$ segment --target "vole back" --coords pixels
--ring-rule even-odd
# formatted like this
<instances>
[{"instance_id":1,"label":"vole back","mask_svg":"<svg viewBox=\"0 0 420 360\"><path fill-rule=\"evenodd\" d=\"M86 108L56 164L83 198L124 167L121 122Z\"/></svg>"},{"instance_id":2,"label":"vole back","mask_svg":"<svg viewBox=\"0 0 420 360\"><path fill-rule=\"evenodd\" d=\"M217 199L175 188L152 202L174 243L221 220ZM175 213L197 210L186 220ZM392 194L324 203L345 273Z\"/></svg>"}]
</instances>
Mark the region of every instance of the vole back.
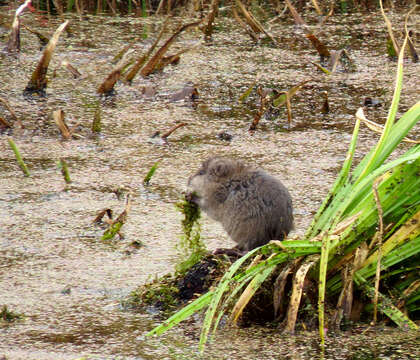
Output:
<instances>
[{"instance_id":1,"label":"vole back","mask_svg":"<svg viewBox=\"0 0 420 360\"><path fill-rule=\"evenodd\" d=\"M250 167L239 161L218 157L212 157L204 162L198 172L189 179L188 184L190 192L189 197L192 201L197 203L210 217L221 223L228 234L238 244L236 248L241 251L249 251L274 239L281 240L293 229L293 213L291 196L285 186L278 180L261 169Z\"/></svg>"}]
</instances>

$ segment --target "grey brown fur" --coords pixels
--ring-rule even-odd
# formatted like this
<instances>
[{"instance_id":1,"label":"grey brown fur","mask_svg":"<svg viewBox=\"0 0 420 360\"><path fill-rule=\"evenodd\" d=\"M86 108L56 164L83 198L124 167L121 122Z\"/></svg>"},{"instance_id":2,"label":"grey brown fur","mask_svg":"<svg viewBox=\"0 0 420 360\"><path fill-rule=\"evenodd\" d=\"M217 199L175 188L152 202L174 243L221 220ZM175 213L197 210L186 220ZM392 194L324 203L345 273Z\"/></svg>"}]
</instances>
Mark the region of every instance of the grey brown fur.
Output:
<instances>
[{"instance_id":1,"label":"grey brown fur","mask_svg":"<svg viewBox=\"0 0 420 360\"><path fill-rule=\"evenodd\" d=\"M272 240L282 240L293 228L293 218L292 199L286 187L278 180L261 169L248 166L239 161L218 157L212 157L205 161L199 171L188 179L189 192L186 197L195 203L213 219L220 222L228 234L237 244L236 249L243 252L249 251Z\"/></svg>"}]
</instances>

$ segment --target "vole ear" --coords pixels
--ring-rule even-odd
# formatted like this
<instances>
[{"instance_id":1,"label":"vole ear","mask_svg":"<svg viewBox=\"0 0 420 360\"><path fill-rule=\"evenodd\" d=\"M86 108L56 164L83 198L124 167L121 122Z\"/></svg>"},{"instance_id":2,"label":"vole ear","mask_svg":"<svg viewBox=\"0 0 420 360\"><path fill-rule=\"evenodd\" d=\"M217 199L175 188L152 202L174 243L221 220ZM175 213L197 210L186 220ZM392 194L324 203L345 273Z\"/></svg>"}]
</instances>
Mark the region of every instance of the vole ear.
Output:
<instances>
[{"instance_id":1,"label":"vole ear","mask_svg":"<svg viewBox=\"0 0 420 360\"><path fill-rule=\"evenodd\" d=\"M211 167L209 170L210 174L219 177L223 177L228 175L231 167L230 164L223 160L216 160L211 166Z\"/></svg>"}]
</instances>

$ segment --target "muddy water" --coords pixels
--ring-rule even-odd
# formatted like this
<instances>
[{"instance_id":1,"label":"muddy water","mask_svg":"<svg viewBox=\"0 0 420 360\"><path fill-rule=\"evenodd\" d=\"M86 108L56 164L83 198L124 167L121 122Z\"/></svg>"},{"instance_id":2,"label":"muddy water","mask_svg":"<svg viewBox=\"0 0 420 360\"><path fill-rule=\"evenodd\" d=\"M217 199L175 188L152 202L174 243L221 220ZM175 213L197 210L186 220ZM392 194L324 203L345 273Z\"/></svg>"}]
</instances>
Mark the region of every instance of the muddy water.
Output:
<instances>
[{"instance_id":1,"label":"muddy water","mask_svg":"<svg viewBox=\"0 0 420 360\"><path fill-rule=\"evenodd\" d=\"M131 86L119 83L114 99L101 100L102 135L91 137L90 127L99 98L94 93L112 67L110 60L128 42L138 37L142 39L132 48L139 54L150 46L163 19L143 19L92 17L71 19L72 36L62 35L50 66L51 75L46 98L24 99L22 92L40 55L37 37L22 31L22 51L16 58L0 52L0 97L7 99L24 126L4 131L0 136L0 304L25 315L25 319L8 325L0 324L0 355L10 359L73 359L84 356L90 359L198 359L197 346L198 324L190 323L156 339L146 339L143 335L157 323L150 315L121 311L120 302L138 285L172 270L177 259L175 247L181 232L180 218L173 204L182 196L187 178L209 154L223 154L258 164L279 177L289 187L294 200L296 224L295 236L302 235L336 175L345 156L356 111L367 96L378 99L382 106L366 109L367 117L383 123L392 97L395 67L384 55L385 32L380 14L359 14L353 17L333 17L319 36L334 48L347 47L359 71L352 73L339 72L327 78L309 63L319 61L316 54L287 19L271 25L270 31L281 39L279 47L255 46L230 19L220 19L212 46L202 45L182 56L180 64L144 79L136 78ZM318 357L316 334L308 332L285 338L276 329L242 329L222 332L203 359L275 359L279 358L302 359ZM377 334L368 332L365 337L359 338L360 328L330 340L329 358L348 358L359 351L358 344L364 344L367 356L418 356L418 340L415 334L394 335L390 329L381 330L380 342L368 342ZM255 93L242 105L237 100L259 74L262 86L285 90L309 78L313 79L292 99L293 121L289 127L286 114L282 109L277 118L263 119L253 136L247 130L258 105ZM130 216L123 228L124 238L108 242L101 241L102 230L91 223L100 209L111 208L117 215L123 210L125 197L129 192L132 200ZM419 66L406 59L405 82L400 111L405 111L418 100ZM230 246L230 241L218 224L204 217L202 234L210 249ZM50 114L59 107L65 111L67 123L74 128L79 137L63 142ZM29 26L50 36L59 21L27 13L23 21ZM200 98L196 104L169 101L170 96L190 82L198 88ZM31 173L31 178L24 177L7 142L8 135L16 141ZM188 123L170 136L168 145L159 145L149 140L153 133L166 131L178 122ZM363 128L359 140L358 160L377 140L377 135ZM194 45L203 35L193 30L180 37L174 48L180 49ZM66 186L56 163L61 157L68 161L72 184ZM76 80L59 63L66 59L83 74ZM156 161L160 166L146 189L141 181ZM321 114L323 90L329 92L330 114ZM144 86L155 86L157 94L148 99L141 94ZM2 22L11 22L11 9L1 8ZM217 136L222 130L232 135L232 141L222 140ZM0 115L13 123L10 113L0 106ZM0 40L5 44L7 32L0 26ZM145 246L138 249L130 244L140 240ZM392 18L397 24L402 15L396 14ZM307 21L315 25L315 19L308 14ZM417 127L412 136L420 136Z\"/></svg>"}]
</instances>

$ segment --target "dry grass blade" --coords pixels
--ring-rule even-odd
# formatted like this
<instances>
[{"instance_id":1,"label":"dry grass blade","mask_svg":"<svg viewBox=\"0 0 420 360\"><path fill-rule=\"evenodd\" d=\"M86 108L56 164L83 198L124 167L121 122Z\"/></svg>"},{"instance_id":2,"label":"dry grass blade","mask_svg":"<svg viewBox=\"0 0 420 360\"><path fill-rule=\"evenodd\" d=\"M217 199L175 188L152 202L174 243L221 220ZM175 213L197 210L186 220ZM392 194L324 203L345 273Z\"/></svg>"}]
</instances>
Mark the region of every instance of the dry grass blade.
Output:
<instances>
[{"instance_id":1,"label":"dry grass blade","mask_svg":"<svg viewBox=\"0 0 420 360\"><path fill-rule=\"evenodd\" d=\"M61 34L68 24L69 22L68 20L60 25L55 32L48 43L38 64L37 67L33 73L29 82L25 89L25 92L43 92L47 85L47 81L46 76L49 64L51 59L57 43Z\"/></svg>"},{"instance_id":2,"label":"dry grass blade","mask_svg":"<svg viewBox=\"0 0 420 360\"><path fill-rule=\"evenodd\" d=\"M392 42L392 43L397 55L398 56L400 52L400 49L393 34L392 25L390 21L386 15L384 11L383 6L382 0L379 1L381 12L387 27L388 33Z\"/></svg>"},{"instance_id":3,"label":"dry grass blade","mask_svg":"<svg viewBox=\"0 0 420 360\"><path fill-rule=\"evenodd\" d=\"M312 80L310 78L309 80L305 80L289 89L287 92L281 92L280 95L275 98L274 98L272 102L274 107L279 107L287 103L287 96L290 99L307 83Z\"/></svg>"},{"instance_id":4,"label":"dry grass blade","mask_svg":"<svg viewBox=\"0 0 420 360\"><path fill-rule=\"evenodd\" d=\"M377 321L377 309L379 293L380 271L381 269L382 247L384 227L383 222L383 210L381 205L379 196L378 191L378 187L383 178L380 177L374 181L373 186L373 193L378 212L379 223L378 236L377 240L378 242L378 251L376 272L375 281L375 295L373 301L374 308L373 313L373 325L375 325Z\"/></svg>"},{"instance_id":5,"label":"dry grass blade","mask_svg":"<svg viewBox=\"0 0 420 360\"><path fill-rule=\"evenodd\" d=\"M397 230L393 235L386 240L382 246L381 252L383 257L384 256L399 245L403 244L410 235L420 233L418 224L420 223L420 210L410 219ZM378 256L378 251L376 251L368 257L363 263L360 267L366 267L376 261Z\"/></svg>"},{"instance_id":6,"label":"dry grass blade","mask_svg":"<svg viewBox=\"0 0 420 360\"><path fill-rule=\"evenodd\" d=\"M250 126L249 131L253 131L257 129L256 128L261 118L265 113L267 111L268 105L271 99L269 95L264 92L261 86L259 86L257 90L258 93L260 97L260 105L259 109L255 115L252 123Z\"/></svg>"},{"instance_id":7,"label":"dry grass blade","mask_svg":"<svg viewBox=\"0 0 420 360\"><path fill-rule=\"evenodd\" d=\"M340 294L338 302L336 311L333 317L333 321L337 329L339 329L342 318L349 320L351 316L352 311L353 299L353 278L355 271L359 269L366 258L368 254L369 250L366 243L362 243L354 252L350 253L346 260L345 265L341 264L340 267L343 266L342 273L342 290ZM351 264L352 258L353 260Z\"/></svg>"},{"instance_id":8,"label":"dry grass blade","mask_svg":"<svg viewBox=\"0 0 420 360\"><path fill-rule=\"evenodd\" d=\"M63 138L67 140L71 138L72 136L71 132L64 119L64 111L60 109L58 110L53 111L53 116L54 120L58 127Z\"/></svg>"},{"instance_id":9,"label":"dry grass blade","mask_svg":"<svg viewBox=\"0 0 420 360\"><path fill-rule=\"evenodd\" d=\"M315 35L311 33L307 33L305 36L309 39L315 48L318 52L320 56L326 58L330 56L330 53L326 45L321 42Z\"/></svg>"},{"instance_id":10,"label":"dry grass blade","mask_svg":"<svg viewBox=\"0 0 420 360\"><path fill-rule=\"evenodd\" d=\"M287 316L287 320L285 330L290 333L294 333L295 326L298 312L304 287L304 282L309 269L317 263L319 259L319 255L313 255L308 257L305 261L299 268L296 272L293 280L293 284L292 293L289 304Z\"/></svg>"},{"instance_id":11,"label":"dry grass blade","mask_svg":"<svg viewBox=\"0 0 420 360\"><path fill-rule=\"evenodd\" d=\"M285 294L285 288L287 281L288 276L295 271L296 266L301 262L302 258L298 258L292 261L286 265L282 270L276 279L273 286L273 299L274 315L276 319L283 313L282 308L283 301Z\"/></svg>"},{"instance_id":12,"label":"dry grass blade","mask_svg":"<svg viewBox=\"0 0 420 360\"><path fill-rule=\"evenodd\" d=\"M147 76L151 74L162 59L165 54L171 45L181 33L191 27L198 26L203 21L199 21L190 23L183 26L178 29L164 44L149 61L143 68L141 71L141 76Z\"/></svg>"},{"instance_id":13,"label":"dry grass blade","mask_svg":"<svg viewBox=\"0 0 420 360\"><path fill-rule=\"evenodd\" d=\"M359 108L356 114L356 117L364 123L371 130L380 134L382 134L384 130L384 127L380 124L378 124L372 121L367 119L364 114L363 108ZM420 142L420 141L406 137L401 140L410 143L419 144Z\"/></svg>"},{"instance_id":14,"label":"dry grass blade","mask_svg":"<svg viewBox=\"0 0 420 360\"><path fill-rule=\"evenodd\" d=\"M102 237L102 240L106 241L111 239L118 233L121 238L123 236L121 235L120 230L123 225L126 221L131 207L131 201L129 193L126 198L126 202L124 211L118 216L116 220L112 222L110 226L104 233Z\"/></svg>"},{"instance_id":15,"label":"dry grass blade","mask_svg":"<svg viewBox=\"0 0 420 360\"><path fill-rule=\"evenodd\" d=\"M166 66L170 64L178 64L180 60L180 56L185 53L191 51L195 49L201 45L201 42L197 42L199 43L189 48L184 49L180 51L173 55L171 55L167 57L163 57L160 62L156 65L155 70L160 70L164 68Z\"/></svg>"},{"instance_id":16,"label":"dry grass blade","mask_svg":"<svg viewBox=\"0 0 420 360\"><path fill-rule=\"evenodd\" d=\"M235 3L242 13L247 23L255 33L265 32L264 31L261 25L255 18L245 7L240 0L235 0Z\"/></svg>"}]
</instances>

